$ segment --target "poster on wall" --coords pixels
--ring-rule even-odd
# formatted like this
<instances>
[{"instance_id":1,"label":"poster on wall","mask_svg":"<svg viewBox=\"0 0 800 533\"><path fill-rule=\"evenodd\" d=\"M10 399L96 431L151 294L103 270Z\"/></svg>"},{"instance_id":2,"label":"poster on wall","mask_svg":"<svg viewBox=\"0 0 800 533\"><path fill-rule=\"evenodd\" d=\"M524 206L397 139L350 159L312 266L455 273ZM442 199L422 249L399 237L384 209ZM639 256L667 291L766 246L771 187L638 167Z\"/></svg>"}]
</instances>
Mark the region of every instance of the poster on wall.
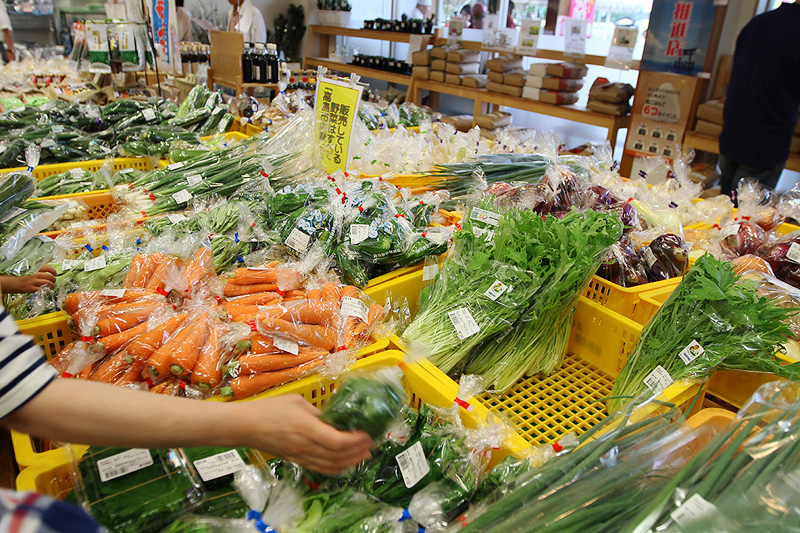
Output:
<instances>
[{"instance_id":1,"label":"poster on wall","mask_svg":"<svg viewBox=\"0 0 800 533\"><path fill-rule=\"evenodd\" d=\"M671 158L676 156L686 128L697 84L697 78L693 77L673 74L641 71L631 114L631 120L625 147L628 153L635 156L660 156Z\"/></svg>"},{"instance_id":2,"label":"poster on wall","mask_svg":"<svg viewBox=\"0 0 800 533\"><path fill-rule=\"evenodd\" d=\"M718 0L654 0L641 64L641 70L675 73L694 76L703 71L716 14Z\"/></svg>"}]
</instances>

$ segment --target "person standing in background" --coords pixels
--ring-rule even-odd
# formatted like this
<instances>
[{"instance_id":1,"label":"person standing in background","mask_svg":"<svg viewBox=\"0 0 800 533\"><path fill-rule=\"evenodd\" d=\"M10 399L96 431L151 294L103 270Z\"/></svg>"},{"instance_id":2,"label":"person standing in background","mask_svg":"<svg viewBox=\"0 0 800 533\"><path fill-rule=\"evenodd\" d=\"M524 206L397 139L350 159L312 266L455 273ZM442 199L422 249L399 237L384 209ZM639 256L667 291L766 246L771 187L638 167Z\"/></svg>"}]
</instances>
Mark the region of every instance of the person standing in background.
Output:
<instances>
[{"instance_id":1,"label":"person standing in background","mask_svg":"<svg viewBox=\"0 0 800 533\"><path fill-rule=\"evenodd\" d=\"M252 5L251 0L228 0L229 4L232 6L227 15L226 22L226 31L235 32L243 33L245 42L258 43L265 43L267 39L266 28L262 13Z\"/></svg>"},{"instance_id":2,"label":"person standing in background","mask_svg":"<svg viewBox=\"0 0 800 533\"><path fill-rule=\"evenodd\" d=\"M3 61L6 63L11 62L16 60L16 55L12 30L12 27L5 3L0 6L0 30L2 30L5 46L3 57Z\"/></svg>"},{"instance_id":3,"label":"person standing in background","mask_svg":"<svg viewBox=\"0 0 800 533\"><path fill-rule=\"evenodd\" d=\"M185 9L184 4L184 0L175 0L176 4L178 36L179 41L191 41L192 17L188 10Z\"/></svg>"},{"instance_id":4,"label":"person standing in background","mask_svg":"<svg viewBox=\"0 0 800 533\"><path fill-rule=\"evenodd\" d=\"M461 8L460 15L465 21L464 28L472 28L471 21L471 6L468 4L466 4Z\"/></svg>"},{"instance_id":5,"label":"person standing in background","mask_svg":"<svg viewBox=\"0 0 800 533\"><path fill-rule=\"evenodd\" d=\"M515 5L513 1L509 0L508 6L507 17L506 28L516 28L516 23L515 25L514 19L513 12L515 8Z\"/></svg>"},{"instance_id":6,"label":"person standing in background","mask_svg":"<svg viewBox=\"0 0 800 533\"><path fill-rule=\"evenodd\" d=\"M475 29L483 29L483 23L487 10L486 4L480 0L477 0L472 7L471 16L471 27Z\"/></svg>"},{"instance_id":7,"label":"person standing in background","mask_svg":"<svg viewBox=\"0 0 800 533\"><path fill-rule=\"evenodd\" d=\"M419 19L424 21L429 15L431 11L432 1L430 0L418 0L416 6L411 12L409 16L410 19Z\"/></svg>"},{"instance_id":8,"label":"person standing in background","mask_svg":"<svg viewBox=\"0 0 800 533\"><path fill-rule=\"evenodd\" d=\"M788 156L793 131L797 122L800 103L800 5L784 3L776 9L754 17L742 30L737 39L732 71L724 106L723 125L719 141L720 151L719 160L721 193L730 196L736 189L740 178L747 177L758 179L765 187L775 189Z\"/></svg>"}]
</instances>

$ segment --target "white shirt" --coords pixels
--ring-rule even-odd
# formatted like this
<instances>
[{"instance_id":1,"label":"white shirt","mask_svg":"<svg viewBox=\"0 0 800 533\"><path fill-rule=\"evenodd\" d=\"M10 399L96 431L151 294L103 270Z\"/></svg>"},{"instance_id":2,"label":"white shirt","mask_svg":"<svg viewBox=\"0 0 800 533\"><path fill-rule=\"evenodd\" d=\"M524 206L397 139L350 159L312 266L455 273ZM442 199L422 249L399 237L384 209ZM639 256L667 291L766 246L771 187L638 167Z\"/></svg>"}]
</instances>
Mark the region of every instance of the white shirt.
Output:
<instances>
[{"instance_id":1,"label":"white shirt","mask_svg":"<svg viewBox=\"0 0 800 533\"><path fill-rule=\"evenodd\" d=\"M192 18L190 13L183 7L177 7L177 24L179 41L191 41Z\"/></svg>"},{"instance_id":2,"label":"white shirt","mask_svg":"<svg viewBox=\"0 0 800 533\"><path fill-rule=\"evenodd\" d=\"M12 29L10 19L7 10L6 5L3 3L0 7L0 31L8 29Z\"/></svg>"},{"instance_id":3,"label":"white shirt","mask_svg":"<svg viewBox=\"0 0 800 533\"><path fill-rule=\"evenodd\" d=\"M262 13L252 5L251 0L244 0L239 7L239 20L235 28L235 30L243 34L245 42L260 43L265 43L267 38L266 28ZM231 19L233 15L233 7L231 7L228 12L226 19L226 31L230 26Z\"/></svg>"}]
</instances>

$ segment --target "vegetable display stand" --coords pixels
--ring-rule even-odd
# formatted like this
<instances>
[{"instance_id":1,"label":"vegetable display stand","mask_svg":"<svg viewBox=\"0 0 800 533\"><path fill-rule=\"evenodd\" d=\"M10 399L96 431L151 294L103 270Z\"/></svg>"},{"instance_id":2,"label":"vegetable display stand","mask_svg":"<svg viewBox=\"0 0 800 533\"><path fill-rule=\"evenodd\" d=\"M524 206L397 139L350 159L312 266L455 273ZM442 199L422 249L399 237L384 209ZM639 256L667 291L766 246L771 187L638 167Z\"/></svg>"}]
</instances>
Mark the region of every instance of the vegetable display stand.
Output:
<instances>
[{"instance_id":1,"label":"vegetable display stand","mask_svg":"<svg viewBox=\"0 0 800 533\"><path fill-rule=\"evenodd\" d=\"M247 123L244 128L244 133L249 136L254 136L262 133L267 131L266 127L257 126L251 123Z\"/></svg>"},{"instance_id":2,"label":"vegetable display stand","mask_svg":"<svg viewBox=\"0 0 800 533\"><path fill-rule=\"evenodd\" d=\"M405 299L412 317L415 315L417 310L420 292L422 288L424 271L421 265L396 270L374 279L370 281L369 285L364 289L365 294L377 302L383 302L390 296L394 299Z\"/></svg>"},{"instance_id":3,"label":"vegetable display stand","mask_svg":"<svg viewBox=\"0 0 800 533\"><path fill-rule=\"evenodd\" d=\"M431 374L432 366L425 361L412 364L403 363L404 356L403 352L391 350L382 352L357 362L352 366L353 371L374 369L380 367L399 365L404 369L403 383L409 394L409 404L417 410L423 403L446 408L453 406L456 396L454 391L444 390L441 385ZM48 452L30 466L21 472L17 479L17 491L33 491L61 499L70 491L72 483L68 460L68 454L64 448ZM284 394L299 394L316 407L320 408L326 404L336 388L336 380L317 375L308 377L254 397L240 401L247 401ZM494 465L508 455L522 456L528 445L521 436L512 434L499 449L493 451L490 466ZM466 428L475 428L485 422L489 413L482 405L476 404L470 413L465 409L459 409L462 420ZM82 454L86 447L78 445L70 445L75 447L76 456Z\"/></svg>"},{"instance_id":4,"label":"vegetable display stand","mask_svg":"<svg viewBox=\"0 0 800 533\"><path fill-rule=\"evenodd\" d=\"M478 403L492 411L505 414L516 430L532 444L556 443L567 433L583 434L607 416L605 404L601 400L609 396L615 379L642 331L642 326L581 296L576 310L570 333L569 344L563 366L551 375L521 378L508 392L498 395L485 393L478 397ZM658 400L679 406L683 410L702 405L700 383L676 382L659 395ZM431 371L451 394L457 393L458 384L434 366ZM640 408L639 416L647 416L664 407L652 402Z\"/></svg>"},{"instance_id":5,"label":"vegetable display stand","mask_svg":"<svg viewBox=\"0 0 800 533\"><path fill-rule=\"evenodd\" d=\"M34 168L33 175L37 180L41 180L50 176L66 172L72 169L80 169L93 172L96 172L105 165L106 160L87 160L75 162L44 165L40 165ZM128 158L115 158L112 168L113 173L128 168L132 168L142 170L149 170L153 169L152 161L148 158L143 158L132 157ZM26 166L13 168L1 169L0 173L23 171L27 170Z\"/></svg>"},{"instance_id":6,"label":"vegetable display stand","mask_svg":"<svg viewBox=\"0 0 800 533\"><path fill-rule=\"evenodd\" d=\"M632 287L624 287L595 275L591 279L584 296L590 300L626 317L630 317L639 324L645 324L652 314L646 315L647 311L638 309L643 293L669 287L670 291L679 284L682 278L679 277Z\"/></svg>"},{"instance_id":7,"label":"vegetable display stand","mask_svg":"<svg viewBox=\"0 0 800 533\"><path fill-rule=\"evenodd\" d=\"M87 215L88 221L104 219L117 210L110 189L103 189L89 192L66 195L49 196L36 198L36 200L43 201L61 201L73 199L78 200L85 203L87 207ZM47 232L45 234L52 237L63 232L65 230L57 230L59 231Z\"/></svg>"},{"instance_id":8,"label":"vegetable display stand","mask_svg":"<svg viewBox=\"0 0 800 533\"><path fill-rule=\"evenodd\" d=\"M715 372L708 381L707 394L738 408L742 406L758 388L765 383L784 379L769 373L753 372L726 369ZM672 290L662 289L649 292L642 296L643 305L652 308L651 317L671 294ZM780 352L775 355L782 363L789 364L796 363L796 360Z\"/></svg>"}]
</instances>

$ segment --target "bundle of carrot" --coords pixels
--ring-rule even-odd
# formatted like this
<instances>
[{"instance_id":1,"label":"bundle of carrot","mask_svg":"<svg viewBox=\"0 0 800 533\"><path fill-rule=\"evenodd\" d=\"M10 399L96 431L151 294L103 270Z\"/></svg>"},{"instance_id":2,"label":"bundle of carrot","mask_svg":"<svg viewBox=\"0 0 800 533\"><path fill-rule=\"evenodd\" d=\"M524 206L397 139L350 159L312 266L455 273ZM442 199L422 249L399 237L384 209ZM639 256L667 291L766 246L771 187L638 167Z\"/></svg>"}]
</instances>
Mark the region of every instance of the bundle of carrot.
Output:
<instances>
[{"instance_id":1,"label":"bundle of carrot","mask_svg":"<svg viewBox=\"0 0 800 533\"><path fill-rule=\"evenodd\" d=\"M358 288L330 282L321 284L318 288L302 289L302 275L292 275L292 271L278 268L274 263L258 269L240 268L224 287L223 292L228 298L219 305L226 317L249 325L251 329L249 352L237 358L227 367L226 374L231 378L227 386L222 388L221 395L238 399L253 395L317 371L331 353L354 349L366 344L374 327L384 317L384 307L376 303L368 307L362 300L365 296Z\"/></svg>"}]
</instances>

